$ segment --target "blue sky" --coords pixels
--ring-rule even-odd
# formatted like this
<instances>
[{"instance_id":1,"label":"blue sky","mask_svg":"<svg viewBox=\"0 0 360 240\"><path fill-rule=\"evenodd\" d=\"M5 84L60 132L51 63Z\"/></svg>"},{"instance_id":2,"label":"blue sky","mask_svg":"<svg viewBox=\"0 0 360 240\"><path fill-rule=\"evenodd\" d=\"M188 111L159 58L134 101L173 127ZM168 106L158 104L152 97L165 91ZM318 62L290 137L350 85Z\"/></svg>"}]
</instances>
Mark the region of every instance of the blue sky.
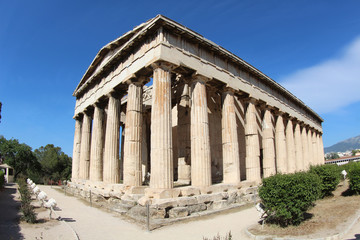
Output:
<instances>
[{"instance_id":1,"label":"blue sky","mask_svg":"<svg viewBox=\"0 0 360 240\"><path fill-rule=\"evenodd\" d=\"M65 153L72 155L74 124L73 115L75 99L71 94L100 48L133 28L158 14L162 14L182 24L227 49L251 64L284 86L320 114L323 119L324 145L329 146L337 142L360 134L360 1L319 1L295 0L291 1L259 0L185 1L81 1L53 0L13 1L0 0L0 100L3 104L0 134L8 138L16 138L35 149L50 143L61 147Z\"/></svg>"}]
</instances>

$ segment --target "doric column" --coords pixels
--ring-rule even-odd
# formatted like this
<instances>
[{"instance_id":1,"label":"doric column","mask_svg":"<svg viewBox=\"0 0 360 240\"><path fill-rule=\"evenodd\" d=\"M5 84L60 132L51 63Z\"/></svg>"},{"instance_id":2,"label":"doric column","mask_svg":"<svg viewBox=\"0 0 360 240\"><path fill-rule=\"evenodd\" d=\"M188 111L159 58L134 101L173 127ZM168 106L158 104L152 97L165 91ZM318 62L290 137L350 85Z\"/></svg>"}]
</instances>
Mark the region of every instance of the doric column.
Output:
<instances>
[{"instance_id":1,"label":"doric column","mask_svg":"<svg viewBox=\"0 0 360 240\"><path fill-rule=\"evenodd\" d=\"M240 183L240 168L239 145L237 131L234 94L233 90L226 88L223 95L222 116L222 137L223 159L223 183Z\"/></svg>"},{"instance_id":2,"label":"doric column","mask_svg":"<svg viewBox=\"0 0 360 240\"><path fill-rule=\"evenodd\" d=\"M286 135L287 153L287 167L288 173L292 173L296 171L296 162L295 151L294 136L292 120L290 119L287 120L286 131Z\"/></svg>"},{"instance_id":3,"label":"doric column","mask_svg":"<svg viewBox=\"0 0 360 240\"><path fill-rule=\"evenodd\" d=\"M72 168L72 181L73 181L79 178L79 174L80 156L81 136L81 131L82 119L78 116L76 116L75 119L75 125L74 142L73 149Z\"/></svg>"},{"instance_id":4,"label":"doric column","mask_svg":"<svg viewBox=\"0 0 360 240\"><path fill-rule=\"evenodd\" d=\"M248 100L249 101L245 116L245 129L246 151L246 176L248 181L254 181L259 182L261 181L260 166L260 158L259 139L258 132L257 115L255 105L255 99Z\"/></svg>"},{"instance_id":5,"label":"doric column","mask_svg":"<svg viewBox=\"0 0 360 240\"><path fill-rule=\"evenodd\" d=\"M90 180L95 181L102 181L103 179L103 155L104 133L103 128L104 114L104 110L101 105L97 102L94 106L94 111L93 126L91 142L90 168Z\"/></svg>"},{"instance_id":6,"label":"doric column","mask_svg":"<svg viewBox=\"0 0 360 240\"><path fill-rule=\"evenodd\" d=\"M190 97L189 84L186 80L182 86L182 91L180 101L177 106L178 116L178 139L177 137L178 145L178 182L190 183L191 179L191 168L190 164L191 160L191 152L190 129Z\"/></svg>"},{"instance_id":7,"label":"doric column","mask_svg":"<svg viewBox=\"0 0 360 240\"><path fill-rule=\"evenodd\" d=\"M320 151L319 149L320 155L319 153L320 157L320 164L324 164L324 159L325 161L324 156L324 148L323 143L322 134L319 134L319 139Z\"/></svg>"},{"instance_id":8,"label":"doric column","mask_svg":"<svg viewBox=\"0 0 360 240\"><path fill-rule=\"evenodd\" d=\"M262 135L263 157L263 167L264 177L268 177L272 175L276 174L275 152L274 137L273 115L272 114L270 110L266 108L264 114L264 116L262 124Z\"/></svg>"},{"instance_id":9,"label":"doric column","mask_svg":"<svg viewBox=\"0 0 360 240\"><path fill-rule=\"evenodd\" d=\"M275 138L276 156L276 160L277 172L280 173L287 173L287 150L285 132L284 121L282 115L282 113L278 113L278 116L276 121L275 134Z\"/></svg>"},{"instance_id":10,"label":"doric column","mask_svg":"<svg viewBox=\"0 0 360 240\"><path fill-rule=\"evenodd\" d=\"M153 64L154 71L153 74L153 92L152 99L151 122L151 150L150 154L151 162L151 170L150 187L153 188L168 189L173 187L173 160L172 137L172 122L171 99L171 65L164 63Z\"/></svg>"},{"instance_id":11,"label":"doric column","mask_svg":"<svg viewBox=\"0 0 360 240\"><path fill-rule=\"evenodd\" d=\"M303 151L301 134L299 122L298 124L296 121L295 126L294 138L295 140L295 151L296 167L296 171L300 171L304 169L303 158Z\"/></svg>"},{"instance_id":12,"label":"doric column","mask_svg":"<svg viewBox=\"0 0 360 240\"><path fill-rule=\"evenodd\" d=\"M317 140L316 142L317 135L316 131L313 131L312 138L312 143L313 155L312 157L314 165L319 165L318 155L318 151Z\"/></svg>"},{"instance_id":13,"label":"doric column","mask_svg":"<svg viewBox=\"0 0 360 240\"><path fill-rule=\"evenodd\" d=\"M309 168L311 165L315 165L314 160L313 162L314 157L313 159L313 153L312 138L312 132L310 128L309 127L307 138L308 138L307 140L309 156L308 160Z\"/></svg>"},{"instance_id":14,"label":"doric column","mask_svg":"<svg viewBox=\"0 0 360 240\"><path fill-rule=\"evenodd\" d=\"M321 158L321 154L320 141L320 134L318 131L316 137L317 153L317 160L318 164L322 164Z\"/></svg>"},{"instance_id":15,"label":"doric column","mask_svg":"<svg viewBox=\"0 0 360 240\"><path fill-rule=\"evenodd\" d=\"M80 161L80 166L79 170L80 178L85 180L89 179L89 175L90 157L90 152L91 132L91 117L88 112L84 111L83 121L81 134Z\"/></svg>"},{"instance_id":16,"label":"doric column","mask_svg":"<svg viewBox=\"0 0 360 240\"><path fill-rule=\"evenodd\" d=\"M105 138L104 154L103 177L103 181L106 183L119 183L120 174L119 161L119 145L120 111L120 97L115 93L111 93L107 96L109 97L108 108L106 129Z\"/></svg>"},{"instance_id":17,"label":"doric column","mask_svg":"<svg viewBox=\"0 0 360 240\"><path fill-rule=\"evenodd\" d=\"M191 106L191 181L193 186L207 186L211 185L211 164L210 145L209 128L208 113L206 91L206 87L205 83L207 79L201 76L195 75L192 83Z\"/></svg>"},{"instance_id":18,"label":"doric column","mask_svg":"<svg viewBox=\"0 0 360 240\"><path fill-rule=\"evenodd\" d=\"M309 168L309 157L308 142L307 142L308 140L306 127L305 124L302 128L301 135L303 151L303 170L308 170Z\"/></svg>"},{"instance_id":19,"label":"doric column","mask_svg":"<svg viewBox=\"0 0 360 240\"><path fill-rule=\"evenodd\" d=\"M124 152L124 185L131 186L142 186L142 161L141 163L142 155L142 122L143 118L142 113L142 81L136 82L135 79L129 83L127 104L126 113L125 135Z\"/></svg>"}]
</instances>

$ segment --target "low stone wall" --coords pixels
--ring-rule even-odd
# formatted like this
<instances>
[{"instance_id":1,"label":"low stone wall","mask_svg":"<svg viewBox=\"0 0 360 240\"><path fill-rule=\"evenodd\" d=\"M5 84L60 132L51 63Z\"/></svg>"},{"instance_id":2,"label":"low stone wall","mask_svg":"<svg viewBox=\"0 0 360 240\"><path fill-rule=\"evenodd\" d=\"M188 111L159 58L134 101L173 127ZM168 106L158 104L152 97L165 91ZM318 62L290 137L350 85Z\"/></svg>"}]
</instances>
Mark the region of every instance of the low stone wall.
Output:
<instances>
[{"instance_id":1,"label":"low stone wall","mask_svg":"<svg viewBox=\"0 0 360 240\"><path fill-rule=\"evenodd\" d=\"M210 212L225 210L257 201L257 188L254 182L243 182L237 185L223 184L218 184L203 188L198 188L190 186L179 187L169 190L148 189L148 186L136 187L127 187L121 184L104 184L100 182L81 181L73 182L68 183L66 192L90 202L95 205L130 217L140 222L144 222L147 216L146 205L149 204L149 215L151 219L166 220L170 220L187 218L193 216L205 215Z\"/></svg>"}]
</instances>

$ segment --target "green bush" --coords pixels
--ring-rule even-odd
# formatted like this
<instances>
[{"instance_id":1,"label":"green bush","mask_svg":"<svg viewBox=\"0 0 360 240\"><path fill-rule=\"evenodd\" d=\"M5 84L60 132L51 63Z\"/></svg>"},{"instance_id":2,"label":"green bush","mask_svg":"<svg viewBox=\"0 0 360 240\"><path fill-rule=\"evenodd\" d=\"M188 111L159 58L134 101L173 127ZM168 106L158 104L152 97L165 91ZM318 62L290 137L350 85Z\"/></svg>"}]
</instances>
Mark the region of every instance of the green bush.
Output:
<instances>
[{"instance_id":1,"label":"green bush","mask_svg":"<svg viewBox=\"0 0 360 240\"><path fill-rule=\"evenodd\" d=\"M344 170L348 173L349 173L351 169L360 167L360 162L349 162L349 163L341 165L340 167L339 165L340 171ZM348 174L346 177L349 178Z\"/></svg>"},{"instance_id":2,"label":"green bush","mask_svg":"<svg viewBox=\"0 0 360 240\"><path fill-rule=\"evenodd\" d=\"M4 172L0 170L0 189L3 188L3 187L5 183L5 173Z\"/></svg>"},{"instance_id":3,"label":"green bush","mask_svg":"<svg viewBox=\"0 0 360 240\"><path fill-rule=\"evenodd\" d=\"M350 190L356 193L356 194L360 194L360 164L354 164L349 170L348 176L349 180L349 186Z\"/></svg>"},{"instance_id":4,"label":"green bush","mask_svg":"<svg viewBox=\"0 0 360 240\"><path fill-rule=\"evenodd\" d=\"M263 183L259 190L259 195L265 207L265 211L268 213L267 221L275 223L283 227L290 225L299 225L304 219L304 214L313 204L315 200L319 198L321 181L318 175L309 173L299 172L300 173L288 174L279 174L263 179Z\"/></svg>"},{"instance_id":5,"label":"green bush","mask_svg":"<svg viewBox=\"0 0 360 240\"><path fill-rule=\"evenodd\" d=\"M30 223L35 223L36 221L36 214L34 210L34 208L31 204L31 194L25 180L25 178L21 177L17 179L17 182L19 186L19 190L21 199L21 207L20 209L23 214L22 218L27 222Z\"/></svg>"},{"instance_id":6,"label":"green bush","mask_svg":"<svg viewBox=\"0 0 360 240\"><path fill-rule=\"evenodd\" d=\"M339 183L341 178L341 170L337 165L333 164L329 164L325 165L311 166L309 172L315 174L319 176L321 180L321 184L320 189L321 189L321 193L319 197L322 198L326 196L331 196L333 191L335 190Z\"/></svg>"}]
</instances>

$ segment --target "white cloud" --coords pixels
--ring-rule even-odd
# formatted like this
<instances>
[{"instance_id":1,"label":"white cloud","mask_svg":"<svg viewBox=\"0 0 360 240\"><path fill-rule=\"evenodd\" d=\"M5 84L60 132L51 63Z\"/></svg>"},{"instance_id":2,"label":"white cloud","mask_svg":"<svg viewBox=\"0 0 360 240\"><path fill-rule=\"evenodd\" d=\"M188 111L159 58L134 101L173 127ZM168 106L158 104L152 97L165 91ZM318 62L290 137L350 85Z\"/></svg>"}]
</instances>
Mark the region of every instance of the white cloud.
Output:
<instances>
[{"instance_id":1,"label":"white cloud","mask_svg":"<svg viewBox=\"0 0 360 240\"><path fill-rule=\"evenodd\" d=\"M307 104L311 108L320 113L327 113L332 112L352 103L360 101L360 37L359 37L349 44L339 56L320 63L314 66L302 69L280 80L281 84Z\"/></svg>"}]
</instances>

